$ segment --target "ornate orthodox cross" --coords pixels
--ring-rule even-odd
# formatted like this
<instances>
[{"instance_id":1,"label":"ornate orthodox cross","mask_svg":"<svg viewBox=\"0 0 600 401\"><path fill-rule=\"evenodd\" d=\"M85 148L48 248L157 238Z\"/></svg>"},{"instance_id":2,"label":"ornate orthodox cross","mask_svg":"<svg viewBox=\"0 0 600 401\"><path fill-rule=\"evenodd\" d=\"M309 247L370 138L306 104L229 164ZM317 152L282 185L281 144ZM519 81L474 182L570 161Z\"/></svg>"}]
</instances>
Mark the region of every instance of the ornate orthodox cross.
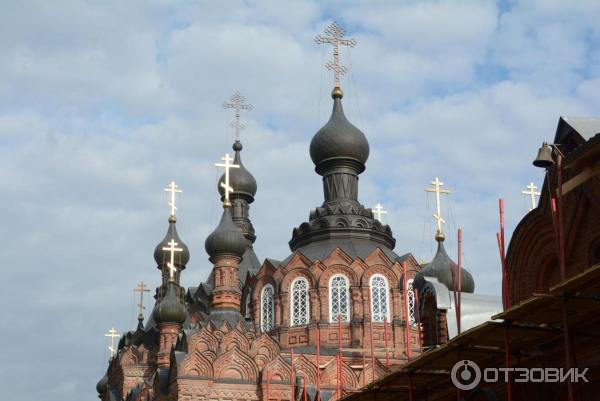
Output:
<instances>
[{"instance_id":1,"label":"ornate orthodox cross","mask_svg":"<svg viewBox=\"0 0 600 401\"><path fill-rule=\"evenodd\" d=\"M379 203L378 202L373 210L374 215L375 213L375 217L378 221L383 222L382 220L383 214L387 214L388 212L384 210L382 205Z\"/></svg>"},{"instance_id":2,"label":"ornate orthodox cross","mask_svg":"<svg viewBox=\"0 0 600 401\"><path fill-rule=\"evenodd\" d=\"M111 344L108 348L110 352L110 358L112 359L116 353L116 351L114 343L115 338L120 338L120 335L116 333L118 332L112 327L105 335L105 337L110 337L111 339Z\"/></svg>"},{"instance_id":3,"label":"ornate orthodox cross","mask_svg":"<svg viewBox=\"0 0 600 401\"><path fill-rule=\"evenodd\" d=\"M141 321L143 318L143 311L145 308L143 302L143 296L144 292L150 292L150 288L149 290L147 286L146 287L143 281L141 281L138 286L133 290L135 294L135 292L139 292L140 294L140 301L137 305L139 308L139 317L138 317Z\"/></svg>"},{"instance_id":4,"label":"ornate orthodox cross","mask_svg":"<svg viewBox=\"0 0 600 401\"><path fill-rule=\"evenodd\" d=\"M170 262L166 263L169 269L169 273L170 281L174 281L174 275L177 269L176 268L174 264L174 260L175 252L179 252L183 251L183 248L177 248L178 243L172 239L167 243L170 247L163 247L162 250L171 252L170 253Z\"/></svg>"},{"instance_id":5,"label":"ornate orthodox cross","mask_svg":"<svg viewBox=\"0 0 600 401\"><path fill-rule=\"evenodd\" d=\"M240 137L240 131L244 129L245 125L240 122L240 110L247 110L249 111L253 109L253 105L245 103L246 99L239 91L236 91L230 98L229 102L223 102L223 108L228 109L235 109L235 120L230 123L230 126L234 128L236 136L235 137L236 141L239 141Z\"/></svg>"},{"instance_id":6,"label":"ornate orthodox cross","mask_svg":"<svg viewBox=\"0 0 600 401\"><path fill-rule=\"evenodd\" d=\"M225 182L221 184L225 191L225 195L224 206L229 208L230 204L229 199L229 195L234 189L230 185L230 168L238 168L241 166L230 163L234 160L228 154L224 154L226 155L220 159L224 161L224 163L216 163L215 166L220 167L225 167Z\"/></svg>"},{"instance_id":7,"label":"ornate orthodox cross","mask_svg":"<svg viewBox=\"0 0 600 401\"><path fill-rule=\"evenodd\" d=\"M531 206L530 211L534 209L536 206L536 196L540 196L542 194L539 192L534 191L538 188L533 182L529 182L531 183L526 187L530 190L528 191L522 191L522 194L531 196Z\"/></svg>"},{"instance_id":8,"label":"ornate orthodox cross","mask_svg":"<svg viewBox=\"0 0 600 401\"><path fill-rule=\"evenodd\" d=\"M439 233L443 232L442 228L442 224L445 224L446 222L441 215L441 205L440 194L443 193L450 194L450 190L442 189L440 188L445 184L440 181L437 176L431 183L434 187L425 189L426 192L434 192L436 195L436 213L432 215L436 219Z\"/></svg>"},{"instance_id":9,"label":"ornate orthodox cross","mask_svg":"<svg viewBox=\"0 0 600 401\"><path fill-rule=\"evenodd\" d=\"M177 208L175 204L176 198L176 193L182 193L182 190L179 189L177 185L173 180L168 186L168 187L164 189L165 192L169 192L172 194L170 195L171 199L169 205L171 208L171 216L175 216Z\"/></svg>"},{"instance_id":10,"label":"ornate orthodox cross","mask_svg":"<svg viewBox=\"0 0 600 401\"><path fill-rule=\"evenodd\" d=\"M326 36L317 35L314 40L318 44L331 44L333 48L333 61L327 62L326 67L334 72L334 83L336 88L341 88L340 79L340 74L347 74L347 67L340 65L339 58L339 46L342 45L352 47L356 46L357 42L353 39L342 39L346 32L335 22L334 22L324 29Z\"/></svg>"}]
</instances>

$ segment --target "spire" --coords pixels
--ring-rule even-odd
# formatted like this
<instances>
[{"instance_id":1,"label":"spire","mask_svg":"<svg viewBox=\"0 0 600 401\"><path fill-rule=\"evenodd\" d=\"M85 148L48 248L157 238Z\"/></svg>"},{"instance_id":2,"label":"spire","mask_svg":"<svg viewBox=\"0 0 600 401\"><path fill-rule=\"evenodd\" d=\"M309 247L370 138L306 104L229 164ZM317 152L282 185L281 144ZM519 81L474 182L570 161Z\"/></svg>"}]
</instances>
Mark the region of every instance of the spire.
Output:
<instances>
[{"instance_id":1,"label":"spire","mask_svg":"<svg viewBox=\"0 0 600 401\"><path fill-rule=\"evenodd\" d=\"M134 293L139 292L140 294L140 301L137 305L139 309L138 320L138 329L144 328L143 327L143 323L144 317L143 312L145 308L143 301L143 297L145 292L151 292L142 280L134 290L133 289Z\"/></svg>"},{"instance_id":2,"label":"spire","mask_svg":"<svg viewBox=\"0 0 600 401\"><path fill-rule=\"evenodd\" d=\"M175 194L182 192L173 181L164 191L171 193L169 204L170 210L170 215L168 220L169 226L166 234L162 241L155 247L154 258L157 264L157 268L163 272L163 286L168 282L174 282L179 283L180 276L181 272L189 261L190 255L187 245L179 238L176 227L177 218L175 214L177 209L175 205Z\"/></svg>"},{"instance_id":3,"label":"spire","mask_svg":"<svg viewBox=\"0 0 600 401\"><path fill-rule=\"evenodd\" d=\"M359 176L365 169L365 164L369 156L369 144L365 135L346 118L342 105L342 92L340 86L339 76L347 70L339 64L339 45L355 46L356 42L351 39L342 39L344 32L335 22L325 30L326 37L318 36L314 39L318 43L327 43L333 45L333 62L327 63L327 68L334 71L334 89L332 93L333 105L332 112L328 122L315 134L310 143L310 156L315 166L315 171L322 176L324 197L323 205L310 213L309 222L302 224L294 230L289 244L292 251L314 244L315 254L319 254L318 247L327 248L327 240L336 239L336 245L341 247L350 254L364 255L379 246L392 257L395 243L390 227L375 219L373 211L364 207L358 200L358 184Z\"/></svg>"},{"instance_id":4,"label":"spire","mask_svg":"<svg viewBox=\"0 0 600 401\"><path fill-rule=\"evenodd\" d=\"M436 193L436 211L433 216L437 223L437 227L435 239L438 243L437 252L431 261L416 275L414 284L416 288L421 289L425 281L425 277L433 277L443 284L451 291L453 290L452 272L457 271L458 265L448 256L443 244L445 237L443 230L443 226L446 222L441 215L441 199L440 194L449 194L450 190L440 188L445 184L437 177L431 183L433 187L424 188L426 192ZM470 272L461 266L462 275L461 292L474 293L475 284L474 280Z\"/></svg>"}]
</instances>

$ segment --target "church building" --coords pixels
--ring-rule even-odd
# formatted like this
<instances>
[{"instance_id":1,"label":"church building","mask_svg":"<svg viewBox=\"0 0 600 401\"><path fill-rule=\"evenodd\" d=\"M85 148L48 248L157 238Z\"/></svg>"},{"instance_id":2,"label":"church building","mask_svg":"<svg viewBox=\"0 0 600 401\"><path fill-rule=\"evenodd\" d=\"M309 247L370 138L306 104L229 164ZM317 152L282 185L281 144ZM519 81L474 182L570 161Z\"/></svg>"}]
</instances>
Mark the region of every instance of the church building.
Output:
<instances>
[{"instance_id":1,"label":"church building","mask_svg":"<svg viewBox=\"0 0 600 401\"><path fill-rule=\"evenodd\" d=\"M307 221L295 223L289 243L290 253L283 261L267 258L261 263L252 246L257 239L250 211L258 187L255 179L242 162L242 144L238 136L233 145L234 157L226 155L220 165L226 170L217 184L223 208L220 223L206 239L205 248L213 268L205 282L185 286L185 272L193 247L189 248L178 235L175 202L177 187L173 182L167 189L171 194L171 213L165 238L155 247L154 258L163 283L155 291L156 305L146 321L141 313L137 329L124 334L115 348L106 373L96 386L101 401L200 400L245 400L278 401L338 399L393 371L421 353L416 292L412 282L421 271L422 285L451 286L441 277L447 277L453 263L443 250L443 233L439 230L437 236L440 248L434 260L423 269L410 252L395 252L396 242L391 228L380 221L372 210L359 201L359 177L365 170L369 154L369 143L365 134L348 120L344 113L339 75L346 69L339 64L339 45L355 45L354 40L344 39L342 29L334 23L325 30L327 36L317 36L317 42L332 44L334 57L330 66L335 75L329 121L311 138L309 154L322 181L323 203L309 212ZM239 112L249 107L237 93L227 105L235 109L239 129ZM464 270L464 293L474 292L474 279Z\"/></svg>"}]
</instances>

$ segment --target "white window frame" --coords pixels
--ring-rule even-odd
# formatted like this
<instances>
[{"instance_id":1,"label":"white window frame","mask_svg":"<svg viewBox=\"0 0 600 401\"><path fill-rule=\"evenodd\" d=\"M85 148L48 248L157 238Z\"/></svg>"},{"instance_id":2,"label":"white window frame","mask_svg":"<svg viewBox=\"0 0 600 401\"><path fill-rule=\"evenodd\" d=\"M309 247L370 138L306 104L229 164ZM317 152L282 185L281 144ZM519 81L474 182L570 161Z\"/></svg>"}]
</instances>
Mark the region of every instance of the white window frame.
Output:
<instances>
[{"instance_id":1,"label":"white window frame","mask_svg":"<svg viewBox=\"0 0 600 401\"><path fill-rule=\"evenodd\" d=\"M290 285L289 295L290 297L290 327L295 326L299 326L306 325L310 323L310 296L309 292L310 288L309 281L304 277L298 277L292 281ZM306 286L306 310L304 318L306 321L303 323L295 323L294 314L294 287L296 283L301 281L305 282Z\"/></svg>"},{"instance_id":2,"label":"white window frame","mask_svg":"<svg viewBox=\"0 0 600 401\"><path fill-rule=\"evenodd\" d=\"M275 323L275 317L274 296L275 292L273 287L271 284L267 284L261 289L260 306L260 326L262 332L268 332L274 329ZM265 293L267 290L271 290L270 301L272 313L271 319L268 325L266 323L264 313L265 315L264 301L265 303Z\"/></svg>"},{"instance_id":3,"label":"white window frame","mask_svg":"<svg viewBox=\"0 0 600 401\"><path fill-rule=\"evenodd\" d=\"M384 275L380 274L373 274L369 279L370 302L371 314L371 321L377 323L383 323L384 319L379 320L375 320L374 306L373 286L373 282L375 278L382 278L385 284L386 309L386 316L388 324L390 321L391 304L390 303L390 290L389 283L387 279Z\"/></svg>"},{"instance_id":4,"label":"white window frame","mask_svg":"<svg viewBox=\"0 0 600 401\"><path fill-rule=\"evenodd\" d=\"M332 284L335 279L340 277L344 279L345 283L345 287L346 307L346 314L343 318L342 322L350 322L351 309L350 298L350 283L348 277L343 274L334 274L329 280L329 321L332 323L338 323L338 317L333 315L333 289Z\"/></svg>"},{"instance_id":5,"label":"white window frame","mask_svg":"<svg viewBox=\"0 0 600 401\"><path fill-rule=\"evenodd\" d=\"M409 317L409 324L413 327L417 325L416 316L416 309L419 305L416 305L416 299L413 286L414 280L412 278L407 281L406 289L407 288L408 309Z\"/></svg>"}]
</instances>

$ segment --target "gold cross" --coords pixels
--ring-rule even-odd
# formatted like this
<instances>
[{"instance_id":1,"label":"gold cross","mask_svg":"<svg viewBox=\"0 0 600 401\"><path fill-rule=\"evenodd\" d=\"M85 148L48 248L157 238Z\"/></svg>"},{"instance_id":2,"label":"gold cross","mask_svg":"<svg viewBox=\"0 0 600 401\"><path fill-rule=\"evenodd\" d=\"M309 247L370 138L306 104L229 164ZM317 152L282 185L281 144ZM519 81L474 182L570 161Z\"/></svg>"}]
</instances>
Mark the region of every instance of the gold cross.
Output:
<instances>
[{"instance_id":1,"label":"gold cross","mask_svg":"<svg viewBox=\"0 0 600 401\"><path fill-rule=\"evenodd\" d=\"M112 359L116 353L116 351L114 343L115 338L119 338L120 336L117 332L113 326L105 335L105 337L110 337L111 339L111 344L108 348L110 352L110 358Z\"/></svg>"},{"instance_id":2,"label":"gold cross","mask_svg":"<svg viewBox=\"0 0 600 401\"><path fill-rule=\"evenodd\" d=\"M234 160L228 154L224 154L226 155L220 159L224 161L224 163L216 163L215 166L220 167L225 167L225 182L221 184L225 191L224 207L229 207L230 205L229 199L229 195L234 189L230 185L230 168L238 168L241 166L230 163Z\"/></svg>"},{"instance_id":3,"label":"gold cross","mask_svg":"<svg viewBox=\"0 0 600 401\"><path fill-rule=\"evenodd\" d=\"M334 83L336 88L341 88L340 81L340 74L346 74L348 69L344 66L341 66L339 60L339 46L342 45L353 47L358 43L353 39L342 39L346 32L335 22L334 22L324 29L324 31L328 36L317 35L314 41L318 44L331 44L333 47L333 61L329 61L326 65L327 69L334 71Z\"/></svg>"},{"instance_id":4,"label":"gold cross","mask_svg":"<svg viewBox=\"0 0 600 401\"><path fill-rule=\"evenodd\" d=\"M236 136L236 141L239 141L240 137L240 130L244 130L245 125L240 122L240 110L247 110L249 111L253 109L253 105L245 103L246 99L238 90L230 98L229 102L223 102L223 108L228 109L228 108L235 109L235 121L230 122L230 126L234 128Z\"/></svg>"},{"instance_id":5,"label":"gold cross","mask_svg":"<svg viewBox=\"0 0 600 401\"><path fill-rule=\"evenodd\" d=\"M174 264L174 253L183 251L183 248L177 248L178 243L172 239L167 243L170 247L163 247L162 250L171 252L170 253L170 262L166 263L169 269L169 273L170 281L174 281L174 273L176 272L176 268Z\"/></svg>"},{"instance_id":6,"label":"gold cross","mask_svg":"<svg viewBox=\"0 0 600 401\"><path fill-rule=\"evenodd\" d=\"M536 206L536 196L540 196L541 194L540 192L536 192L535 189L537 189L537 187L533 182L529 182L531 183L526 187L530 190L528 191L522 191L522 194L531 196L531 208L528 210L533 210Z\"/></svg>"},{"instance_id":7,"label":"gold cross","mask_svg":"<svg viewBox=\"0 0 600 401\"><path fill-rule=\"evenodd\" d=\"M373 210L375 217L378 221L382 222L382 216L383 214L387 214L388 212L383 210L383 206L379 203L377 203L377 204Z\"/></svg>"},{"instance_id":8,"label":"gold cross","mask_svg":"<svg viewBox=\"0 0 600 401\"><path fill-rule=\"evenodd\" d=\"M139 315L138 319L143 320L143 311L145 308L143 302L143 296L144 292L150 292L150 289L141 281L137 288L136 288L132 291L141 293L140 294L140 302L137 306L139 307Z\"/></svg>"},{"instance_id":9,"label":"gold cross","mask_svg":"<svg viewBox=\"0 0 600 401\"><path fill-rule=\"evenodd\" d=\"M177 185L174 181L172 181L167 188L164 189L165 192L170 192L171 194L171 199L169 203L169 205L171 208L171 216L175 216L176 214L177 207L175 205L176 197L176 193L182 193L182 190L179 189Z\"/></svg>"},{"instance_id":10,"label":"gold cross","mask_svg":"<svg viewBox=\"0 0 600 401\"><path fill-rule=\"evenodd\" d=\"M430 182L433 186L434 184L434 188L426 188L425 191L428 192L436 192L436 209L437 213L433 215L437 222L438 228L438 232L441 233L443 232L442 227L442 223L445 224L446 222L441 216L441 207L440 194L443 193L449 194L451 192L448 190L444 190L440 188L445 184L438 179L436 176L435 181Z\"/></svg>"}]
</instances>

